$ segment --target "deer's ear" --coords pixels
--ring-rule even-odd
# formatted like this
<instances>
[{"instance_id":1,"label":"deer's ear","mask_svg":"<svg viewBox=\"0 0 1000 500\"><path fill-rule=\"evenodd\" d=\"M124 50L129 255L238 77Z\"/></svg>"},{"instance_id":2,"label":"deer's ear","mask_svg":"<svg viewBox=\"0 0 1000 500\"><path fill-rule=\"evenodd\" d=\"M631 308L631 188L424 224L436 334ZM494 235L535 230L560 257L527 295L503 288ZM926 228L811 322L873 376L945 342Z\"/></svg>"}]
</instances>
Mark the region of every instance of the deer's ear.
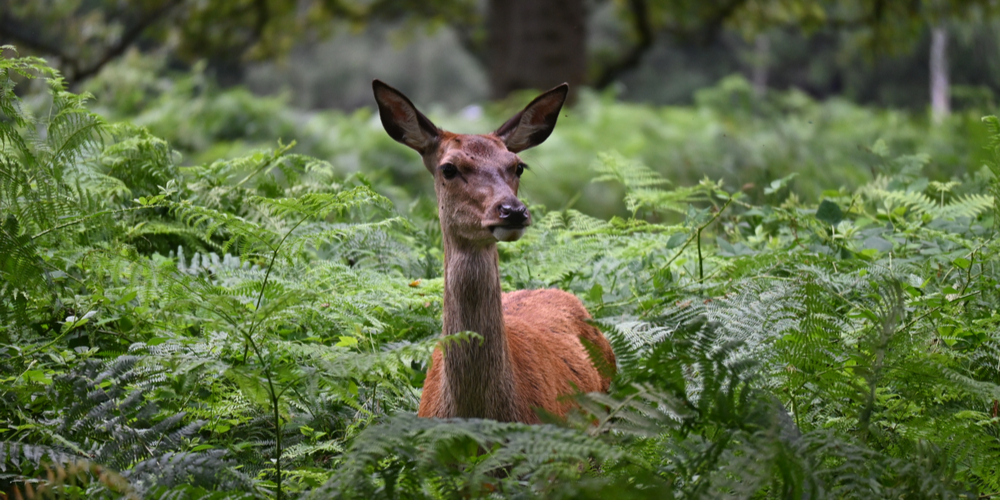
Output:
<instances>
[{"instance_id":1,"label":"deer's ear","mask_svg":"<svg viewBox=\"0 0 1000 500\"><path fill-rule=\"evenodd\" d=\"M424 115L419 111L405 95L376 78L373 82L373 91L383 126L390 137L422 154L426 153L437 141L440 133L439 129Z\"/></svg>"},{"instance_id":2,"label":"deer's ear","mask_svg":"<svg viewBox=\"0 0 1000 500\"><path fill-rule=\"evenodd\" d=\"M554 129L560 111L566 99L568 92L568 84L564 83L538 96L520 112L510 119L494 132L506 145L509 151L516 153L535 146L545 141Z\"/></svg>"}]
</instances>

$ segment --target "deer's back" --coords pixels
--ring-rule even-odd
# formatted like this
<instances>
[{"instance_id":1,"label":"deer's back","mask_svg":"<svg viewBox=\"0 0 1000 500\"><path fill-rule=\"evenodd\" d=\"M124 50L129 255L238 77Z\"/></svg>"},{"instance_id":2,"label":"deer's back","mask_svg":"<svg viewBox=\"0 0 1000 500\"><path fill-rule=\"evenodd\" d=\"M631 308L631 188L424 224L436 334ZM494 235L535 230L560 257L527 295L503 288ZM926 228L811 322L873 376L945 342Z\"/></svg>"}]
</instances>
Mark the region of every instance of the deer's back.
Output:
<instances>
[{"instance_id":1,"label":"deer's back","mask_svg":"<svg viewBox=\"0 0 1000 500\"><path fill-rule=\"evenodd\" d=\"M535 423L539 421L534 408L541 408L550 413L564 416L574 404L569 401L560 401L561 396L582 392L608 391L611 376L602 376L584 347L581 338L597 347L609 367L615 368L615 357L608 341L597 328L587 323L591 317L578 298L571 294L557 289L523 290L502 294L504 319L519 402L518 421ZM453 417L448 414L449 403L443 389L443 356L440 349L435 349L425 383L418 415L422 417Z\"/></svg>"},{"instance_id":2,"label":"deer's back","mask_svg":"<svg viewBox=\"0 0 1000 500\"><path fill-rule=\"evenodd\" d=\"M582 343L581 338L598 348L610 368L615 367L615 358L609 343L598 329L586 322L591 318L578 297L558 289L539 290L522 290L504 294L503 299L504 316L518 391L525 398L532 420L535 416L531 408L538 407L555 414L564 415L573 405L568 401L559 401L560 396L574 393L578 390L583 392L608 391L611 376L602 376Z\"/></svg>"}]
</instances>

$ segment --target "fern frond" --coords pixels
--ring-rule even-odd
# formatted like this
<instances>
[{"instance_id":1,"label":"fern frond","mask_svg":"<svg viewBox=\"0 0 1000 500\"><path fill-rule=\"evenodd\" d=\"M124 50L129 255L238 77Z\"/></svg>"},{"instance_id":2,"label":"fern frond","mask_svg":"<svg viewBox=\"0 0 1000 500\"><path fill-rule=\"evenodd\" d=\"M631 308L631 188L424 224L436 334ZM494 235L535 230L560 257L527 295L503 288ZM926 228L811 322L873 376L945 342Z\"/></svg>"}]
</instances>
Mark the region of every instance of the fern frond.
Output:
<instances>
[{"instance_id":1,"label":"fern frond","mask_svg":"<svg viewBox=\"0 0 1000 500\"><path fill-rule=\"evenodd\" d=\"M37 495L43 498L51 495L57 497L64 486L75 486L97 484L100 488L92 493L95 498L124 498L137 500L142 497L126 477L87 458L67 453L51 447L13 442L0 441L0 477L4 477L5 482L12 483L13 495L20 497L22 493L30 499Z\"/></svg>"},{"instance_id":2,"label":"fern frond","mask_svg":"<svg viewBox=\"0 0 1000 500\"><path fill-rule=\"evenodd\" d=\"M618 153L600 153L595 169L599 175L592 182L614 181L621 183L626 189L625 203L629 211L635 214L641 209L665 210L686 214L691 203L710 199L721 188L721 184L716 184L706 181L694 186L677 188L669 191L662 189L671 183L657 172L638 162L627 160Z\"/></svg>"}]
</instances>

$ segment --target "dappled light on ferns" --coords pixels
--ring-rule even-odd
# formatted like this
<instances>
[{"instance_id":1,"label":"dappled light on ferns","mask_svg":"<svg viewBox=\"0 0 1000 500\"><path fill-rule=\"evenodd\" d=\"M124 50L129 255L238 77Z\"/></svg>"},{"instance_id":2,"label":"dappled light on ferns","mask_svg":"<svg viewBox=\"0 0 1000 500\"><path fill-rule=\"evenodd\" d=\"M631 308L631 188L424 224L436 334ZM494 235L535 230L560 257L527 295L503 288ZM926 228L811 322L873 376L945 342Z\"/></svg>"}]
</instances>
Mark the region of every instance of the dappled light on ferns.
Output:
<instances>
[{"instance_id":1,"label":"dappled light on ferns","mask_svg":"<svg viewBox=\"0 0 1000 500\"><path fill-rule=\"evenodd\" d=\"M611 151L597 159L595 180L622 190L630 216L602 220L571 209L531 208L535 222L522 240L500 247L504 289L559 287L580 296L613 346L620 366L609 394L577 395L578 410L538 426L475 420L428 420L415 418L423 377L441 325L440 237L425 199L399 209L383 195L387 188L359 175L343 177L330 163L290 153L290 145L186 167L169 143L134 125L109 123L86 109L87 96L72 95L40 59L0 58L0 432L0 488L24 498L274 498L440 498L503 497L539 498L968 498L1000 492L1000 324L996 232L1000 171L1000 121L984 119L991 141L984 169L948 182L929 181L923 174L930 158L915 155L893 156L884 143L872 145L872 178L858 189L826 191L822 199L800 200L790 188L802 178L783 177L768 187L772 202L764 205L713 180L680 187L634 158ZM48 84L49 102L23 101L12 90L25 81Z\"/></svg>"}]
</instances>

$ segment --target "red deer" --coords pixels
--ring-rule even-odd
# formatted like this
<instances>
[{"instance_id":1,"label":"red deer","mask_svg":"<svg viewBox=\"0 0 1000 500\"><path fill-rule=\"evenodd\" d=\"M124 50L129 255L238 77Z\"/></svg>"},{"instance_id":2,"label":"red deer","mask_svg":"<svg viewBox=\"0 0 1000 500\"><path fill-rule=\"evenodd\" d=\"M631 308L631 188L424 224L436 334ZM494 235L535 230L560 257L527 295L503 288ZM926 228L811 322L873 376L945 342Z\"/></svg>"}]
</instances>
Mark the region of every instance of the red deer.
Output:
<instances>
[{"instance_id":1,"label":"red deer","mask_svg":"<svg viewBox=\"0 0 1000 500\"><path fill-rule=\"evenodd\" d=\"M574 406L565 396L578 392L608 391L611 377L602 375L586 351L583 340L596 347L611 370L616 364L611 346L599 330L587 322L591 317L577 297L557 289L515 291L502 294L497 241L517 241L531 223L531 214L517 196L520 178L526 166L516 154L541 143L551 134L569 90L565 83L541 95L494 132L482 135L457 134L439 129L400 92L376 79L372 86L384 129L393 139L417 151L434 178L444 247L444 285L443 336L471 330L483 338L458 342L434 349L417 416L447 418L456 417L539 423L537 409L563 416Z\"/></svg>"}]
</instances>

